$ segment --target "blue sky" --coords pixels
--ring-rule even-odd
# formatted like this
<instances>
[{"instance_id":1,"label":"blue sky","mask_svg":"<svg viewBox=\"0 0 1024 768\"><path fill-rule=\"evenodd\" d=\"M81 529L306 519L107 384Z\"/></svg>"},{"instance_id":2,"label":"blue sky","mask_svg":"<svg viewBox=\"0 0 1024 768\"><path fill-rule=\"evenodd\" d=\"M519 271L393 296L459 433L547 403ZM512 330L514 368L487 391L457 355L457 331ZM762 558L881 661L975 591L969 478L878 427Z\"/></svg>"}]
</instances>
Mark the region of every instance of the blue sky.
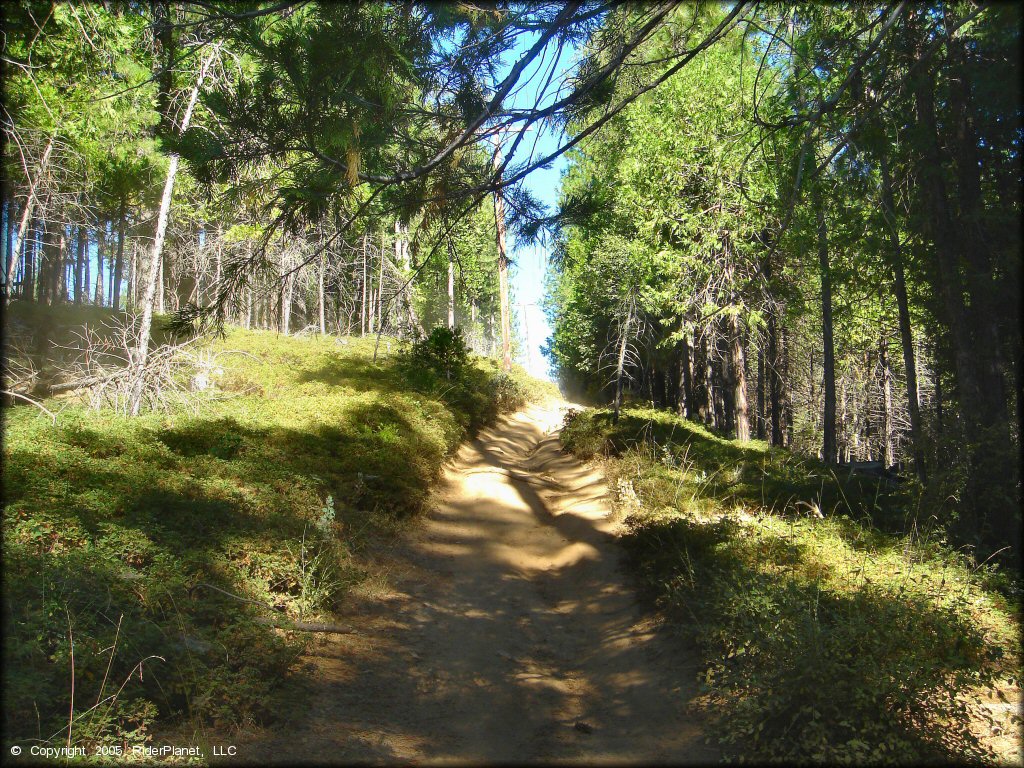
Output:
<instances>
[{"instance_id":1,"label":"blue sky","mask_svg":"<svg viewBox=\"0 0 1024 768\"><path fill-rule=\"evenodd\" d=\"M509 254L514 263L510 270L519 338L524 341L525 350L516 360L535 376L549 378L548 361L539 351L552 332L541 307L544 293L544 280L549 256L545 247L516 244L513 237ZM526 84L509 96L507 107L531 108L540 95L542 107L551 102L563 80L563 75L574 62L575 49L569 46L563 49L557 61L553 60L554 45L548 58L540 57L527 68L521 81ZM561 175L567 164L564 154L555 160L549 168L538 169L527 176L524 182L533 195L553 211L557 204ZM556 150L561 142L558 135L546 126L533 131L522 141L512 162L516 164L545 156ZM523 35L518 44L506 58L504 72L499 72L499 80L514 63L536 40L536 35ZM504 138L503 145L509 147L516 137L510 132ZM539 92L550 76L550 85L545 93Z\"/></svg>"}]
</instances>

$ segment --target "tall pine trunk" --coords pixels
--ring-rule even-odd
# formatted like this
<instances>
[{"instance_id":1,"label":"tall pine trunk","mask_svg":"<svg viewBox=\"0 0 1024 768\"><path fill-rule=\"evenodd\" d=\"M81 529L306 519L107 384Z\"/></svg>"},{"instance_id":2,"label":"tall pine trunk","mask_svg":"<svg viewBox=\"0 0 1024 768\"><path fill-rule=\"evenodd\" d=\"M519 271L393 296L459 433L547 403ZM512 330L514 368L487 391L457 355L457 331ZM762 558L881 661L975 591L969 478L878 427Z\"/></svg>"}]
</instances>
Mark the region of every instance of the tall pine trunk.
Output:
<instances>
[{"instance_id":1,"label":"tall pine trunk","mask_svg":"<svg viewBox=\"0 0 1024 768\"><path fill-rule=\"evenodd\" d=\"M455 328L455 251L454 246L450 238L447 238L448 254L447 291L447 326L450 330Z\"/></svg>"},{"instance_id":2,"label":"tall pine trunk","mask_svg":"<svg viewBox=\"0 0 1024 768\"><path fill-rule=\"evenodd\" d=\"M134 357L134 380L129 402L130 413L134 416L140 412L145 381L144 373L148 357L155 297L159 278L162 272L162 256L175 180L180 159L179 154L171 153L158 215L154 242L150 256L149 271L146 288L142 302L142 315L138 335L138 342ZM189 126L202 84L217 50L216 45L202 63L181 123L180 131L184 133Z\"/></svg>"},{"instance_id":3,"label":"tall pine trunk","mask_svg":"<svg viewBox=\"0 0 1024 768\"><path fill-rule=\"evenodd\" d=\"M623 399L623 388L624 384L626 356L633 317L633 307L631 303L627 306L620 330L615 379L615 386L613 422L618 423Z\"/></svg>"},{"instance_id":4,"label":"tall pine trunk","mask_svg":"<svg viewBox=\"0 0 1024 768\"><path fill-rule=\"evenodd\" d=\"M822 321L824 398L823 413L823 460L830 464L836 461L837 446L836 433L836 410L835 365L831 286L831 276L825 215L820 190L816 184L813 191L813 202L817 225L817 246L821 286L821 305Z\"/></svg>"},{"instance_id":5,"label":"tall pine trunk","mask_svg":"<svg viewBox=\"0 0 1024 768\"><path fill-rule=\"evenodd\" d=\"M683 337L680 343L681 348L679 413L687 418L695 418L694 407L693 374L690 350L689 337Z\"/></svg>"},{"instance_id":6,"label":"tall pine trunk","mask_svg":"<svg viewBox=\"0 0 1024 768\"><path fill-rule=\"evenodd\" d=\"M318 301L319 331L321 335L326 335L325 287L326 253L322 251L320 257L320 261L318 273Z\"/></svg>"},{"instance_id":7,"label":"tall pine trunk","mask_svg":"<svg viewBox=\"0 0 1024 768\"><path fill-rule=\"evenodd\" d=\"M964 224L954 221L943 171L943 154L939 144L934 95L934 81L923 76L914 77L913 86L922 151L918 158L918 178L923 190L937 265L938 290L952 344L961 420L963 424L968 458L968 477L962 507L968 514L960 516L964 534L973 535L991 545L1019 540L1019 502L1016 481L1018 469L1010 432L1008 409L1002 391L998 364L997 335L990 329L997 320L985 316L979 307L987 304L982 297L971 295L976 308L970 312L964 302L964 289L980 289L970 278L965 285L960 272L961 262L976 270L978 257L964 252L975 246L966 242L959 229Z\"/></svg>"},{"instance_id":8,"label":"tall pine trunk","mask_svg":"<svg viewBox=\"0 0 1024 768\"><path fill-rule=\"evenodd\" d=\"M84 291L84 276L87 250L86 249L86 229L79 224L76 228L76 253L75 270L74 293L74 303L77 305L82 303L82 295Z\"/></svg>"},{"instance_id":9,"label":"tall pine trunk","mask_svg":"<svg viewBox=\"0 0 1024 768\"><path fill-rule=\"evenodd\" d=\"M731 376L733 416L736 439L742 442L749 441L750 437L749 414L748 403L746 395L746 375L741 322L737 313L730 316L730 372Z\"/></svg>"},{"instance_id":10,"label":"tall pine trunk","mask_svg":"<svg viewBox=\"0 0 1024 768\"><path fill-rule=\"evenodd\" d=\"M881 161L883 210L885 211L890 245L888 252L889 262L893 277L893 287L897 302L898 317L902 352L906 374L908 407L911 425L912 453L916 472L922 482L926 482L927 474L923 448L923 428L920 407L916 363L901 243L897 227L891 176L887 158L884 152Z\"/></svg>"},{"instance_id":11,"label":"tall pine trunk","mask_svg":"<svg viewBox=\"0 0 1024 768\"><path fill-rule=\"evenodd\" d=\"M508 286L508 259L506 249L506 233L505 210L503 194L500 188L494 192L494 209L498 250L499 295L501 320L502 364L503 370L511 371L511 343L510 312ZM492 165L497 169L501 163L501 153L500 148L496 147Z\"/></svg>"},{"instance_id":12,"label":"tall pine trunk","mask_svg":"<svg viewBox=\"0 0 1024 768\"><path fill-rule=\"evenodd\" d=\"M18 230L18 250L21 254L26 252L26 241L36 202L38 189L41 180L47 172L55 137L51 136L45 148L34 178L29 180L29 187ZM10 287L13 281L14 271L18 262L18 257L9 260L6 278L7 296L8 301L12 296Z\"/></svg>"},{"instance_id":13,"label":"tall pine trunk","mask_svg":"<svg viewBox=\"0 0 1024 768\"><path fill-rule=\"evenodd\" d=\"M120 308L120 300L122 289L122 278L124 267L124 247L126 223L126 202L122 199L120 206L118 222L118 242L117 251L114 263L113 279L113 283L111 295L112 305L116 311Z\"/></svg>"}]
</instances>

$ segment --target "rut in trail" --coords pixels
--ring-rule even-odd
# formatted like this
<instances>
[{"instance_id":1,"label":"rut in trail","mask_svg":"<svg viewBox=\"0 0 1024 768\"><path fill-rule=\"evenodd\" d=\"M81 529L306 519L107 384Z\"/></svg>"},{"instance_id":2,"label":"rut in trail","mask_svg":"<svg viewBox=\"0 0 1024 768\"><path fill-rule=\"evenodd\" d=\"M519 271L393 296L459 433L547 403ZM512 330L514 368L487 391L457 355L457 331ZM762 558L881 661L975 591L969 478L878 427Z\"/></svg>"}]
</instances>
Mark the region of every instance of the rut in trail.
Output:
<instances>
[{"instance_id":1,"label":"rut in trail","mask_svg":"<svg viewBox=\"0 0 1024 768\"><path fill-rule=\"evenodd\" d=\"M238 759L289 762L451 762L710 763L720 756L705 744L699 723L685 708L695 692L697 665L680 641L643 614L621 562L602 476L561 451L557 431L567 404L555 402L521 411L464 445L447 469L435 496L433 512L386 557L391 591L355 607L340 619L359 628L361 633L324 639L311 655L318 668L314 694L298 727L239 743Z\"/></svg>"}]
</instances>

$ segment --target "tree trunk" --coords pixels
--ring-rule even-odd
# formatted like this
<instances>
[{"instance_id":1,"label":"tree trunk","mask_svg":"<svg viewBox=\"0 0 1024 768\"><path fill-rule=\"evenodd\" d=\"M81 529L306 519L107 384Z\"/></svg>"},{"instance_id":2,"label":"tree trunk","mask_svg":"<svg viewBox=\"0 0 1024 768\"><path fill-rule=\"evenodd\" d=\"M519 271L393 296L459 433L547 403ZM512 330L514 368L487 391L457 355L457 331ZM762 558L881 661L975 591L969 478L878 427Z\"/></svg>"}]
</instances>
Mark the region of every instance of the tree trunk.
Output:
<instances>
[{"instance_id":1,"label":"tree trunk","mask_svg":"<svg viewBox=\"0 0 1024 768\"><path fill-rule=\"evenodd\" d=\"M26 232L26 242L23 250L24 256L24 274L22 282L22 299L29 301L35 301L35 288L36 272L35 265L37 260L36 253L38 246L37 236L38 232L38 224L34 223Z\"/></svg>"},{"instance_id":2,"label":"tree trunk","mask_svg":"<svg viewBox=\"0 0 1024 768\"><path fill-rule=\"evenodd\" d=\"M615 393L613 408L613 424L618 422L622 405L626 355L629 339L630 326L632 322L633 308L631 304L627 309L621 332L616 368Z\"/></svg>"},{"instance_id":3,"label":"tree trunk","mask_svg":"<svg viewBox=\"0 0 1024 768\"><path fill-rule=\"evenodd\" d=\"M85 228L80 225L75 228L76 251L74 289L74 303L79 306L82 302L82 296L84 288L84 273L86 257L85 238Z\"/></svg>"},{"instance_id":4,"label":"tree trunk","mask_svg":"<svg viewBox=\"0 0 1024 768\"><path fill-rule=\"evenodd\" d=\"M890 244L889 261L893 276L893 286L897 303L902 352L906 371L908 406L911 425L911 439L915 470L922 483L928 481L923 449L923 431L920 407L916 364L901 244L897 228L891 177L887 158L884 152L881 159L883 211L885 211Z\"/></svg>"},{"instance_id":5,"label":"tree trunk","mask_svg":"<svg viewBox=\"0 0 1024 768\"><path fill-rule=\"evenodd\" d=\"M708 387L709 397L711 401L712 425L717 429L730 429L732 424L726 424L727 414L726 397L728 388L725 384L723 374L723 366L727 364L722 346L722 336L720 332L720 322L711 323L711 337L709 341Z\"/></svg>"},{"instance_id":6,"label":"tree trunk","mask_svg":"<svg viewBox=\"0 0 1024 768\"><path fill-rule=\"evenodd\" d=\"M681 358L680 399L680 414L691 419L695 418L694 403L693 371L690 350L689 337L684 337L681 342Z\"/></svg>"},{"instance_id":7,"label":"tree trunk","mask_svg":"<svg viewBox=\"0 0 1024 768\"><path fill-rule=\"evenodd\" d=\"M995 342L988 332L976 338L969 330L993 321L970 316L964 302L964 288L960 272L961 259L971 265L972 258L960 252L958 245L964 245L952 215L942 169L942 154L938 139L932 81L920 76L913 83L923 151L919 158L918 177L924 190L938 270L939 290L952 343L961 416L967 443L969 469L963 507L971 513L960 518L963 532L991 544L1018 540L1018 506L1016 484L1017 467L1014 447L1011 439L1007 406L996 383L1001 377L989 367L996 361L997 350L985 350Z\"/></svg>"},{"instance_id":8,"label":"tree trunk","mask_svg":"<svg viewBox=\"0 0 1024 768\"><path fill-rule=\"evenodd\" d=\"M28 230L34 210L39 183L47 171L48 166L51 155L55 137L51 136L41 158L35 178L29 180L29 189L25 204L22 209L22 214L18 232L18 252L24 253ZM7 295L9 301L12 295L10 288L13 278L18 258L12 258L8 264L8 272L6 277Z\"/></svg>"},{"instance_id":9,"label":"tree trunk","mask_svg":"<svg viewBox=\"0 0 1024 768\"><path fill-rule=\"evenodd\" d=\"M52 279L51 302L55 304L67 301L67 262L66 251L67 239L64 224L59 224L56 233L56 246L54 256Z\"/></svg>"},{"instance_id":10,"label":"tree trunk","mask_svg":"<svg viewBox=\"0 0 1024 768\"><path fill-rule=\"evenodd\" d=\"M361 336L365 336L367 331L367 245L368 235L364 233L363 237L362 256L362 276L361 287L362 291L360 325Z\"/></svg>"},{"instance_id":11,"label":"tree trunk","mask_svg":"<svg viewBox=\"0 0 1024 768\"><path fill-rule=\"evenodd\" d=\"M135 312L138 305L138 260L137 247L133 246L132 251L131 259L130 259L126 302L131 312Z\"/></svg>"},{"instance_id":12,"label":"tree trunk","mask_svg":"<svg viewBox=\"0 0 1024 768\"><path fill-rule=\"evenodd\" d=\"M756 429L757 439L761 440L765 439L765 368L763 344L759 342L757 353L757 402Z\"/></svg>"},{"instance_id":13,"label":"tree trunk","mask_svg":"<svg viewBox=\"0 0 1024 768\"><path fill-rule=\"evenodd\" d=\"M282 287L282 293L281 322L280 331L283 335L288 336L290 332L290 322L292 310L295 275L294 273L284 277L284 283Z\"/></svg>"},{"instance_id":14,"label":"tree trunk","mask_svg":"<svg viewBox=\"0 0 1024 768\"><path fill-rule=\"evenodd\" d=\"M43 248L42 259L39 272L39 279L40 289L39 300L48 304L56 304L59 278L61 255L58 235L53 223L44 219L43 224Z\"/></svg>"},{"instance_id":15,"label":"tree trunk","mask_svg":"<svg viewBox=\"0 0 1024 768\"><path fill-rule=\"evenodd\" d=\"M143 300L138 342L134 357L135 375L129 406L131 415L135 416L140 412L144 385L144 371L148 356L155 296L159 277L161 273L163 247L166 234L175 179L180 158L176 153L171 153L167 175L161 199L154 242L150 258L149 272L146 289ZM205 75L219 47L215 46L202 63L199 73L182 120L180 129L183 134L188 129Z\"/></svg>"},{"instance_id":16,"label":"tree trunk","mask_svg":"<svg viewBox=\"0 0 1024 768\"><path fill-rule=\"evenodd\" d=\"M157 275L156 304L156 312L163 314L165 311L165 280L168 270L167 260L161 249L161 257L157 265Z\"/></svg>"},{"instance_id":17,"label":"tree trunk","mask_svg":"<svg viewBox=\"0 0 1024 768\"><path fill-rule=\"evenodd\" d=\"M768 387L770 426L769 435L771 445L780 447L784 445L782 396L783 382L782 362L780 353L779 336L775 312L771 311L768 318Z\"/></svg>"},{"instance_id":18,"label":"tree trunk","mask_svg":"<svg viewBox=\"0 0 1024 768\"><path fill-rule=\"evenodd\" d=\"M494 209L496 225L496 236L499 253L498 260L500 308L501 317L502 367L506 372L511 370L511 336L508 285L508 260L506 250L506 231L504 202L502 192L499 188L494 194ZM493 162L495 169L501 165L501 155L500 148L496 147Z\"/></svg>"},{"instance_id":19,"label":"tree trunk","mask_svg":"<svg viewBox=\"0 0 1024 768\"><path fill-rule=\"evenodd\" d=\"M380 255L380 260L378 276L378 283L376 295L377 309L377 322L378 334L383 333L384 326L383 323L383 279L386 256L387 251L384 232L382 230L382 235Z\"/></svg>"},{"instance_id":20,"label":"tree trunk","mask_svg":"<svg viewBox=\"0 0 1024 768\"><path fill-rule=\"evenodd\" d=\"M719 423L729 435L736 435L736 425L735 378L734 363L732 355L732 336L731 317L723 322L719 323L722 332L719 336L720 378L720 388L722 403L722 418Z\"/></svg>"},{"instance_id":21,"label":"tree trunk","mask_svg":"<svg viewBox=\"0 0 1024 768\"><path fill-rule=\"evenodd\" d=\"M325 293L324 291L326 262L326 252L322 251L320 257L320 262L318 276L318 307L320 334L326 335Z\"/></svg>"},{"instance_id":22,"label":"tree trunk","mask_svg":"<svg viewBox=\"0 0 1024 768\"><path fill-rule=\"evenodd\" d=\"M107 294L109 297L110 305L115 311L118 307L118 298L114 291L114 287L117 270L117 263L114 253L111 254L111 268L108 275Z\"/></svg>"},{"instance_id":23,"label":"tree trunk","mask_svg":"<svg viewBox=\"0 0 1024 768\"><path fill-rule=\"evenodd\" d=\"M823 363L824 395L823 420L823 460L830 465L836 461L836 409L835 368L830 268L826 224L820 190L815 184L814 191L814 205L817 224L817 242L821 287L822 329L823 333Z\"/></svg>"},{"instance_id":24,"label":"tree trunk","mask_svg":"<svg viewBox=\"0 0 1024 768\"><path fill-rule=\"evenodd\" d=\"M82 302L87 305L90 301L89 293L91 284L91 260L89 254L89 248L91 239L88 228L83 228L83 240L85 252L84 257L82 288Z\"/></svg>"},{"instance_id":25,"label":"tree trunk","mask_svg":"<svg viewBox=\"0 0 1024 768\"><path fill-rule=\"evenodd\" d=\"M701 334L694 348L694 369L693 382L696 399L696 414L703 423L713 426L714 420L713 395L709 372L710 366L708 358L708 333L706 328Z\"/></svg>"},{"instance_id":26,"label":"tree trunk","mask_svg":"<svg viewBox=\"0 0 1024 768\"><path fill-rule=\"evenodd\" d=\"M450 238L447 238L448 254L447 293L448 303L447 327L450 329L455 329L455 295L454 291L455 283L455 251L454 246Z\"/></svg>"},{"instance_id":27,"label":"tree trunk","mask_svg":"<svg viewBox=\"0 0 1024 768\"><path fill-rule=\"evenodd\" d=\"M895 453L893 439L891 378L892 379L888 358L888 341L883 337L879 346L879 363L882 371L883 415L882 433L883 439L883 453L886 467L895 465Z\"/></svg>"},{"instance_id":28,"label":"tree trunk","mask_svg":"<svg viewBox=\"0 0 1024 768\"><path fill-rule=\"evenodd\" d=\"M732 397L736 439L742 442L747 442L750 438L750 432L748 406L746 391L745 357L742 342L742 333L741 322L738 314L733 314L730 318L730 362L731 382L733 389Z\"/></svg>"}]
</instances>

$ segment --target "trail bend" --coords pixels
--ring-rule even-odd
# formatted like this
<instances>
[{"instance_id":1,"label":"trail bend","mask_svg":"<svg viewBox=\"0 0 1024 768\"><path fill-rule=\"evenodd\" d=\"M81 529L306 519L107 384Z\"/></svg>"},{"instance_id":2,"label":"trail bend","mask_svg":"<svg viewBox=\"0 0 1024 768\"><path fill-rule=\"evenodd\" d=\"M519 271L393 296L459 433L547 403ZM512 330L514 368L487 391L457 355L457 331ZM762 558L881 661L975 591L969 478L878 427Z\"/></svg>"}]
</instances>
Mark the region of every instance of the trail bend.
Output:
<instances>
[{"instance_id":1,"label":"trail bend","mask_svg":"<svg viewBox=\"0 0 1024 768\"><path fill-rule=\"evenodd\" d=\"M263 762L358 763L716 763L719 754L705 744L700 724L686 707L696 690L697 663L679 640L641 609L614 537L616 526L601 473L562 452L558 431L568 404L552 400L507 417L466 444L447 465L429 513L378 562L388 586L355 602L341 619L361 632L319 640L308 658L317 668L308 710L286 734L266 731L238 744L238 758Z\"/></svg>"}]
</instances>

